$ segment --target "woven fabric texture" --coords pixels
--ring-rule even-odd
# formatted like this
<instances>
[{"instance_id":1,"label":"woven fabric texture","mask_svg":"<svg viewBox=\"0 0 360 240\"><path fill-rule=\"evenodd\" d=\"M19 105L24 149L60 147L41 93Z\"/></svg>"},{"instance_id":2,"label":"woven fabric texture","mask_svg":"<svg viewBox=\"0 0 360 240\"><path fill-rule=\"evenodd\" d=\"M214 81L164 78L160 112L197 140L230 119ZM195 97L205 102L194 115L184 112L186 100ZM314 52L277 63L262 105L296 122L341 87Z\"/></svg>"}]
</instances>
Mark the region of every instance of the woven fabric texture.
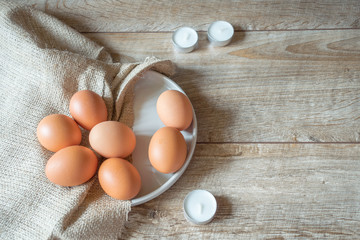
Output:
<instances>
[{"instance_id":1,"label":"woven fabric texture","mask_svg":"<svg viewBox=\"0 0 360 240\"><path fill-rule=\"evenodd\" d=\"M115 239L120 237L127 215L131 208L130 201L121 201L113 199L105 194L98 183L97 176L85 184L73 187L62 187L51 183L46 177L44 171L47 160L54 154L39 145L36 135L36 129L40 120L47 115L58 113L69 115L69 101L72 95L79 90L88 89L98 93L105 100L108 110L109 120L122 121L131 127L133 121L132 104L132 88L136 80L149 68L170 76L175 69L170 61L150 58L138 63L114 63L106 50L55 18L33 8L14 5L0 0L0 135L0 239ZM88 146L88 132L83 130L83 138L82 145Z\"/></svg>"}]
</instances>

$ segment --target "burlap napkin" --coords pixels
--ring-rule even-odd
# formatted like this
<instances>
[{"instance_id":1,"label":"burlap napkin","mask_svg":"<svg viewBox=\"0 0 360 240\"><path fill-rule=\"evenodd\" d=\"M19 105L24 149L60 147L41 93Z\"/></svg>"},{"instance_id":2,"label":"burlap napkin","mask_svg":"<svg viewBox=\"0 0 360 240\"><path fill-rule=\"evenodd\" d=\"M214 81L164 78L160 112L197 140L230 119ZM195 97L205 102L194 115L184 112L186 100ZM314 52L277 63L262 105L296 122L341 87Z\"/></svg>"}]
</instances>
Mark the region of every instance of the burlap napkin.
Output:
<instances>
[{"instance_id":1,"label":"burlap napkin","mask_svg":"<svg viewBox=\"0 0 360 240\"><path fill-rule=\"evenodd\" d=\"M36 126L42 118L50 114L61 113L70 116L68 107L71 96L78 90L88 89L95 91L105 99L109 114L109 119L122 121L131 126L133 120L132 107L132 85L143 72L151 68L167 75L173 74L173 66L170 61L161 61L151 57L140 63L113 63L109 53L102 47L96 44L56 19L40 11L27 7L17 6L0 1L0 137L0 239L115 239L120 236L125 220L130 209L130 202L115 200L106 195L100 187L96 176L89 182L77 187L63 187L57 186L48 181L44 173L45 163L54 154L41 147L36 138ZM83 131L83 144L87 145L88 132Z\"/></svg>"}]
</instances>

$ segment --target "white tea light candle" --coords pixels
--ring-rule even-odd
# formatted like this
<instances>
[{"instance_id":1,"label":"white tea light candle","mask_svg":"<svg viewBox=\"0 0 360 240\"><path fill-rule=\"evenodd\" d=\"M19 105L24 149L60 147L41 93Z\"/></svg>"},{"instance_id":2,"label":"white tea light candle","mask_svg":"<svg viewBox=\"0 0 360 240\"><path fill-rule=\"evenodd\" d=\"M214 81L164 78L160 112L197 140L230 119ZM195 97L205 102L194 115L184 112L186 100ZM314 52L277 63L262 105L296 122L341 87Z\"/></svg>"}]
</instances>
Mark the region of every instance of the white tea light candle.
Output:
<instances>
[{"instance_id":1,"label":"white tea light candle","mask_svg":"<svg viewBox=\"0 0 360 240\"><path fill-rule=\"evenodd\" d=\"M189 221L196 224L204 224L208 223L212 220L215 215L217 208L217 203L215 197L209 192L205 190L194 190L185 197L183 206L184 214L185 218Z\"/></svg>"},{"instance_id":2,"label":"white tea light candle","mask_svg":"<svg viewBox=\"0 0 360 240\"><path fill-rule=\"evenodd\" d=\"M208 39L213 46L224 46L230 43L231 40L234 34L234 30L233 26L229 23L225 21L216 21L211 24L208 29L207 36L208 34Z\"/></svg>"},{"instance_id":3,"label":"white tea light candle","mask_svg":"<svg viewBox=\"0 0 360 240\"><path fill-rule=\"evenodd\" d=\"M172 41L174 46L177 51L181 52L185 52L187 53L193 51L197 46L198 40L198 36L197 32L193 29L189 27L182 27L174 32L172 37Z\"/></svg>"}]
</instances>

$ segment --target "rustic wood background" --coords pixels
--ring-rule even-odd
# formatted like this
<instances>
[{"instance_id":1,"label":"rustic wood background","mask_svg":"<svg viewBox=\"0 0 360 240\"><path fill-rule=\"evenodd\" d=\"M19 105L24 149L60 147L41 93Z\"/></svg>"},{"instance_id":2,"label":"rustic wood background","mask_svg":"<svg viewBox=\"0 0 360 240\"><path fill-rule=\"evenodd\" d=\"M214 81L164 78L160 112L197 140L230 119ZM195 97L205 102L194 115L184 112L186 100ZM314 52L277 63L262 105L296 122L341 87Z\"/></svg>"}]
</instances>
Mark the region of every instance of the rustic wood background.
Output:
<instances>
[{"instance_id":1,"label":"rustic wood background","mask_svg":"<svg viewBox=\"0 0 360 240\"><path fill-rule=\"evenodd\" d=\"M198 143L193 159L185 173L173 187L161 196L147 203L132 209L123 237L127 239L137 238L194 239L360 239L360 17L360 0L302 0L185 1L115 1L15 0L35 7L56 16L88 37L108 48L119 61L140 61L151 55L172 60L178 67L177 73L173 78L189 96L196 111L199 127ZM182 200L188 192L198 188L207 189L215 195L219 206L216 217L210 224L202 226L191 225L184 219L182 211ZM182 26L191 26L199 32L200 41L199 49L189 54L179 54L174 51L170 40L172 32ZM205 37L207 28L214 20L226 20L233 24L236 31L232 44L221 48L212 48Z\"/></svg>"}]
</instances>

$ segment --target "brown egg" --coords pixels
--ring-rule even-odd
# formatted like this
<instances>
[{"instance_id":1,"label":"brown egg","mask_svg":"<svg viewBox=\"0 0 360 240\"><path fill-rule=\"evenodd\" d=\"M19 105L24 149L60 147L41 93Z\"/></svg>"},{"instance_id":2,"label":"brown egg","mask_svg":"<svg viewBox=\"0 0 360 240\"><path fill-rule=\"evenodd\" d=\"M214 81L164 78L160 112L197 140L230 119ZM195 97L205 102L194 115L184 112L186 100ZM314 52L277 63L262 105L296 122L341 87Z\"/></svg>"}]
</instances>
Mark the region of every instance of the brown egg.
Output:
<instances>
[{"instance_id":1,"label":"brown egg","mask_svg":"<svg viewBox=\"0 0 360 240\"><path fill-rule=\"evenodd\" d=\"M83 90L78 92L73 95L70 101L70 112L72 116L78 124L82 127L87 130L91 130L95 125L99 123L107 120L107 109L104 100L96 93L92 91L88 90Z\"/></svg>"},{"instance_id":2,"label":"brown egg","mask_svg":"<svg viewBox=\"0 0 360 240\"><path fill-rule=\"evenodd\" d=\"M117 157L124 158L128 156L132 153L134 149L136 144L136 140L135 135L131 129L123 123L115 121L105 121L94 126L90 132L89 137L90 144L93 149L101 155L107 158Z\"/></svg>"},{"instance_id":3,"label":"brown egg","mask_svg":"<svg viewBox=\"0 0 360 240\"><path fill-rule=\"evenodd\" d=\"M158 114L161 120L165 125L170 127L174 127L181 131L182 130L187 129L190 125L192 121L193 117L193 112L191 103L189 99L182 93L176 90L167 90L160 95L157 101L157 105L156 106Z\"/></svg>"},{"instance_id":4,"label":"brown egg","mask_svg":"<svg viewBox=\"0 0 360 240\"><path fill-rule=\"evenodd\" d=\"M175 128L171 127L165 127L158 130L152 137L150 141L148 153L150 162L154 168L160 172L165 173L172 173L178 171L183 165L186 159L187 151L187 147L186 142L183 136L180 131Z\"/></svg>"},{"instance_id":5,"label":"brown egg","mask_svg":"<svg viewBox=\"0 0 360 240\"><path fill-rule=\"evenodd\" d=\"M93 177L96 172L97 168L98 161L96 156L94 152L88 148L81 146L69 146L55 153L48 161L46 165L45 172L48 179L52 182L58 185L65 186L74 186L79 185L84 183Z\"/></svg>"},{"instance_id":6,"label":"brown egg","mask_svg":"<svg viewBox=\"0 0 360 240\"><path fill-rule=\"evenodd\" d=\"M47 149L51 151L55 152L61 149L72 145L76 145L80 144L82 135L81 136L81 131L79 127L74 120L69 117L65 115L59 114L54 114L46 117L42 119L38 125L37 130L37 137L41 145Z\"/></svg>"},{"instance_id":7,"label":"brown egg","mask_svg":"<svg viewBox=\"0 0 360 240\"><path fill-rule=\"evenodd\" d=\"M139 173L135 167L132 164L125 160L120 158L109 158L102 163L99 169L98 177L101 186L106 193L110 196L116 199L123 200L127 200L131 199L136 196L139 192L141 187L141 178Z\"/></svg>"}]
</instances>

